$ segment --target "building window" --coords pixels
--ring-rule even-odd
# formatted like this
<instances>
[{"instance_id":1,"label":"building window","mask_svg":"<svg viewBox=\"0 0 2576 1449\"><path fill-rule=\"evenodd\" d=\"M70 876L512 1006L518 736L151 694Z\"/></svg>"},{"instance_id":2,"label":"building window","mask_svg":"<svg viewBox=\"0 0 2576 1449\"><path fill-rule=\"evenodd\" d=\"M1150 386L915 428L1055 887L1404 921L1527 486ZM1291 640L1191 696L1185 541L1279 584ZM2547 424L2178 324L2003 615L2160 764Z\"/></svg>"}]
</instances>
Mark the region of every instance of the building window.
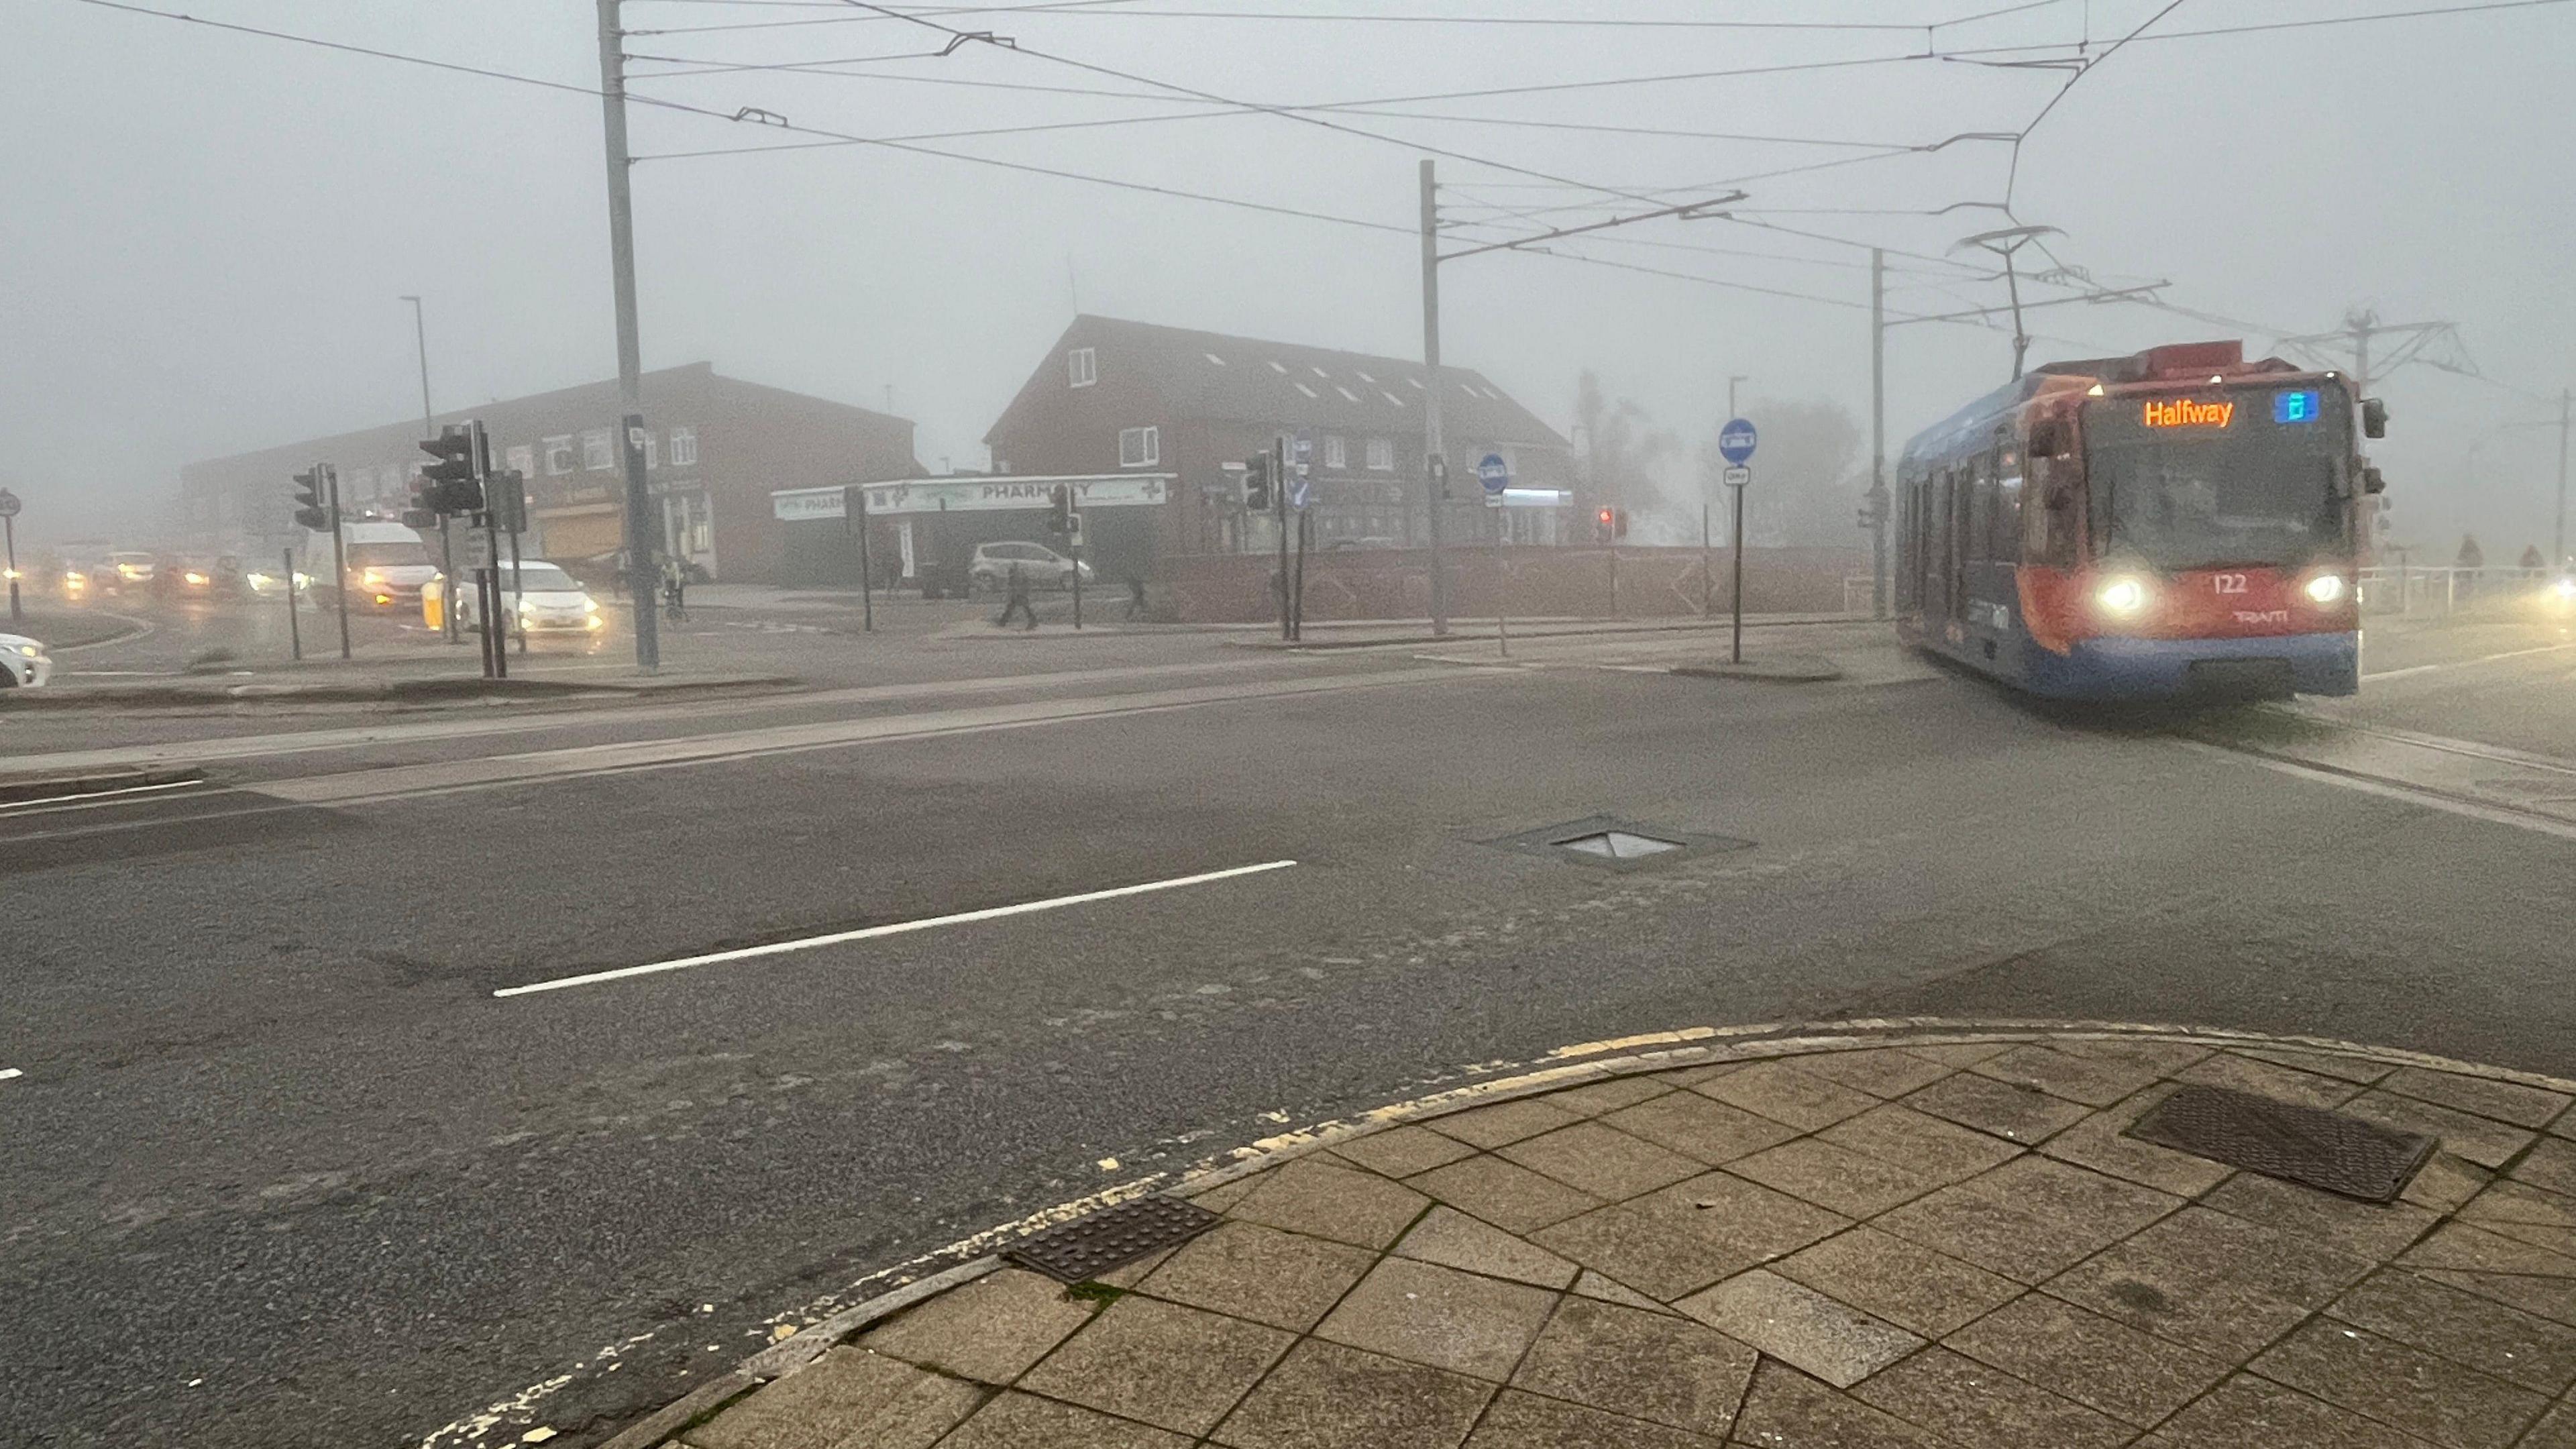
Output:
<instances>
[{"instance_id":1,"label":"building window","mask_svg":"<svg viewBox=\"0 0 2576 1449\"><path fill-rule=\"evenodd\" d=\"M559 476L572 472L574 467L573 439L568 435L545 438L542 443L546 459L545 470L549 476Z\"/></svg>"},{"instance_id":2,"label":"building window","mask_svg":"<svg viewBox=\"0 0 2576 1449\"><path fill-rule=\"evenodd\" d=\"M1345 439L1339 436L1328 435L1324 440L1324 466L1333 469L1342 469L1347 467L1347 460Z\"/></svg>"},{"instance_id":3,"label":"building window","mask_svg":"<svg viewBox=\"0 0 2576 1449\"><path fill-rule=\"evenodd\" d=\"M1067 355L1069 386L1076 389L1092 386L1096 381L1096 349L1088 347L1069 350Z\"/></svg>"},{"instance_id":4,"label":"building window","mask_svg":"<svg viewBox=\"0 0 2576 1449\"><path fill-rule=\"evenodd\" d=\"M1366 446L1366 467L1375 471L1392 471L1394 466L1393 445L1389 438L1370 438Z\"/></svg>"},{"instance_id":5,"label":"building window","mask_svg":"<svg viewBox=\"0 0 2576 1449\"><path fill-rule=\"evenodd\" d=\"M616 466L611 433L608 429L586 430L581 436L583 468L593 471L610 471Z\"/></svg>"},{"instance_id":6,"label":"building window","mask_svg":"<svg viewBox=\"0 0 2576 1449\"><path fill-rule=\"evenodd\" d=\"M1159 428L1154 426L1122 429L1119 436L1120 467L1138 467L1151 466L1159 463Z\"/></svg>"},{"instance_id":7,"label":"building window","mask_svg":"<svg viewBox=\"0 0 2576 1449\"><path fill-rule=\"evenodd\" d=\"M698 443L693 427L673 427L669 435L669 462L672 467L689 467L698 463Z\"/></svg>"},{"instance_id":8,"label":"building window","mask_svg":"<svg viewBox=\"0 0 2576 1449\"><path fill-rule=\"evenodd\" d=\"M534 449L526 444L509 448L506 453L506 466L524 477L534 473L533 455Z\"/></svg>"},{"instance_id":9,"label":"building window","mask_svg":"<svg viewBox=\"0 0 2576 1449\"><path fill-rule=\"evenodd\" d=\"M645 465L648 470L657 469L660 465L659 435L648 429L641 432Z\"/></svg>"}]
</instances>

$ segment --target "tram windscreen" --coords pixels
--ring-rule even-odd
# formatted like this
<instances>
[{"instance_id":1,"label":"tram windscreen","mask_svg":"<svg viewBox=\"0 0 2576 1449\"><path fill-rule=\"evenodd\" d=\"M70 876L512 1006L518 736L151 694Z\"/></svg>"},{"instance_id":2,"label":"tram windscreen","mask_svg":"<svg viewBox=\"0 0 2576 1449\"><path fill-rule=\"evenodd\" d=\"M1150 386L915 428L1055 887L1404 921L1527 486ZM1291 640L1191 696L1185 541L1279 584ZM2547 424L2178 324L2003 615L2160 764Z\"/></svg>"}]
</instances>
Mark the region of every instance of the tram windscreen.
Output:
<instances>
[{"instance_id":1,"label":"tram windscreen","mask_svg":"<svg viewBox=\"0 0 2576 1449\"><path fill-rule=\"evenodd\" d=\"M2174 396L2106 398L2087 404L2083 420L2087 474L2097 532L2107 551L2168 570L2251 565L2296 566L2347 548L2348 408L2339 394L2311 387L2209 390Z\"/></svg>"}]
</instances>

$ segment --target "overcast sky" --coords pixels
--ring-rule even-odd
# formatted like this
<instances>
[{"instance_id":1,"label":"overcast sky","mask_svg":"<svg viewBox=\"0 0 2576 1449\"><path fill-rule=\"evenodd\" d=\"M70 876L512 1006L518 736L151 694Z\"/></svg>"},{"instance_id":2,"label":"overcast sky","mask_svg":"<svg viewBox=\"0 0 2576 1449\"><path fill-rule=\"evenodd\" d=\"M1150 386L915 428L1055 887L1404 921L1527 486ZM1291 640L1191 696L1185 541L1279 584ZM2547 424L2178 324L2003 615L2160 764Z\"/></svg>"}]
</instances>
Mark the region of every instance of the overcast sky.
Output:
<instances>
[{"instance_id":1,"label":"overcast sky","mask_svg":"<svg viewBox=\"0 0 2576 1449\"><path fill-rule=\"evenodd\" d=\"M1888 214L2004 199L2011 145L1967 140L1933 153L1870 150L2026 127L2072 71L1993 63L2094 54L2165 8L2165 0L2054 0L1968 23L1926 26L2010 0L1116 0L943 14L941 24L1013 38L1019 53L976 42L941 60L933 28L814 0L626 0L630 32L769 22L768 28L629 35L629 53L735 64L888 59L835 74L634 64L636 92L723 113L754 106L811 130L881 138L1047 124L1058 130L917 142L946 151L1335 217L1312 220L863 144L643 161L634 172L645 365L711 360L725 373L879 408L915 419L926 464L983 467L980 437L1078 305L1089 312L1406 356L1420 354L1415 164L1435 146L1453 218L1548 206L1581 220L1740 183L1739 220L1655 221L1564 249L1700 281L1509 253L1444 266L1446 349L1565 427L1582 368L1692 437L1714 427L1728 374L1750 374L1745 394L1868 403L1867 251L1782 230L1897 247L1891 310L1933 313L2001 303L2003 286L1943 260L1965 234L2011 223L1995 209ZM432 381L441 410L614 374L598 99L65 1L13 0L0 85L0 279L0 478L26 497L32 534L147 533L166 513L179 463L417 413L409 292L427 296ZM2448 548L2472 525L2492 558L2546 537L2556 444L2554 395L2575 377L2576 4L2193 38L2192 31L2415 9L2428 0L2185 0L2069 90L2021 147L2011 219L2062 228L2053 255L2112 287L2165 278L2174 304L2287 332L2324 331L2361 305L2391 321L2450 320L2486 383L2419 366L2383 381L2397 419L2383 452L2403 538ZM168 0L196 15L594 89L600 76L588 0ZM2007 331L1922 323L1889 334L1889 446L2009 373ZM2069 305L2031 313L2035 362L2232 332L2137 305ZM637 155L818 141L818 135L637 106ZM1377 102L1300 119L1213 106L1169 87L1272 106ZM1703 21L1695 26L1503 24L1552 18Z\"/></svg>"}]
</instances>

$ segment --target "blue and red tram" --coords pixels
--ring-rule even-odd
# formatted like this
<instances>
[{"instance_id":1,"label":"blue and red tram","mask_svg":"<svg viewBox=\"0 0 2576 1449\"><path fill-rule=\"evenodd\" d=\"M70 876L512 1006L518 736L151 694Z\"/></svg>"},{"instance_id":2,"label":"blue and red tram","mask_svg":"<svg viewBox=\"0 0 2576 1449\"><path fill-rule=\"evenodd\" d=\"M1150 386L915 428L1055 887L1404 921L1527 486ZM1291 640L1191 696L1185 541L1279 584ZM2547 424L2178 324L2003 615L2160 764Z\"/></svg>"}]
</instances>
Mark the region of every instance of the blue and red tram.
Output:
<instances>
[{"instance_id":1,"label":"blue and red tram","mask_svg":"<svg viewBox=\"0 0 2576 1449\"><path fill-rule=\"evenodd\" d=\"M2334 372L2305 372L2277 359L2246 363L2240 342L2173 344L2130 357L2047 364L1911 439L1897 465L1896 611L1902 637L2036 695L2076 699L2143 700L2215 693L2351 695L2358 688L2360 637L2356 579L2369 503L2382 481L2360 454L2358 438L2382 436L2385 411Z\"/></svg>"}]
</instances>

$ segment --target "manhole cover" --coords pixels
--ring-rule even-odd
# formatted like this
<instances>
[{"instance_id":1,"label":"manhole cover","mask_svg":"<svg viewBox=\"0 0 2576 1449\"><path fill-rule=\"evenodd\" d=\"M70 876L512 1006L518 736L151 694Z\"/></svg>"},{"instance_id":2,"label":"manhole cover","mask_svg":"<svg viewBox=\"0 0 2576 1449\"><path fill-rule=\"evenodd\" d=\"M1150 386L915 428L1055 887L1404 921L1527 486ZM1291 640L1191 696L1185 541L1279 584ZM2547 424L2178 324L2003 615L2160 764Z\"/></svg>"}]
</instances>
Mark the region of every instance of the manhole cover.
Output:
<instances>
[{"instance_id":1,"label":"manhole cover","mask_svg":"<svg viewBox=\"0 0 2576 1449\"><path fill-rule=\"evenodd\" d=\"M2125 1135L2248 1170L2372 1203L2392 1202L2438 1144L2433 1137L2394 1131L2351 1116L2226 1089L2192 1086L2181 1088L2144 1114Z\"/></svg>"},{"instance_id":2,"label":"manhole cover","mask_svg":"<svg viewBox=\"0 0 2576 1449\"><path fill-rule=\"evenodd\" d=\"M1484 843L1567 862L1620 870L1661 863L1696 853L1748 849L1753 841L1667 829L1609 816L1595 816L1521 832Z\"/></svg>"},{"instance_id":3,"label":"manhole cover","mask_svg":"<svg viewBox=\"0 0 2576 1449\"><path fill-rule=\"evenodd\" d=\"M1124 1264L1189 1240L1219 1222L1219 1215L1179 1198L1149 1196L1122 1203L1025 1237L1006 1250L1003 1257L1068 1284L1084 1282Z\"/></svg>"}]
</instances>

